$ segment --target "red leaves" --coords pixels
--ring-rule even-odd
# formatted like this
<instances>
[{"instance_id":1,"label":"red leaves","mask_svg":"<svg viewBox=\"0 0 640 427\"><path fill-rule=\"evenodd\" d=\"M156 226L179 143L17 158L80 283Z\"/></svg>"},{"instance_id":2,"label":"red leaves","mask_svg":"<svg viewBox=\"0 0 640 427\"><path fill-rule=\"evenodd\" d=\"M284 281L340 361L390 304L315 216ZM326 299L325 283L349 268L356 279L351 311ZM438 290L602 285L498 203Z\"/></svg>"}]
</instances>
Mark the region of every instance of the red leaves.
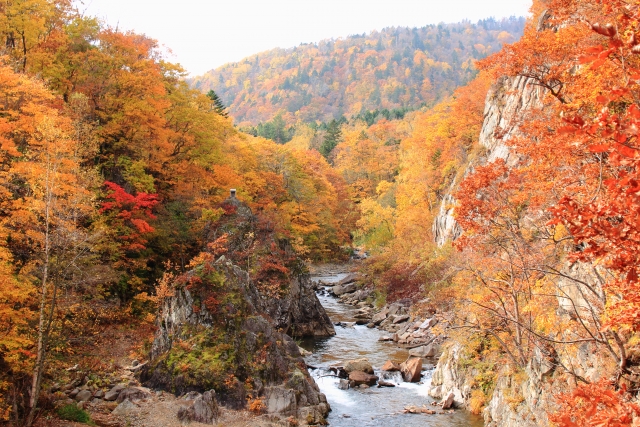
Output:
<instances>
[{"instance_id":1,"label":"red leaves","mask_svg":"<svg viewBox=\"0 0 640 427\"><path fill-rule=\"evenodd\" d=\"M159 202L157 194L139 193L135 196L126 192L122 187L114 183L106 181L105 186L111 191L107 197L108 201L104 201L99 212L103 214L112 212L117 213L114 217L121 221L122 228L120 238L125 242L124 249L130 251L139 251L144 249L147 242L142 236L153 232L156 230L147 222L156 218L152 210Z\"/></svg>"},{"instance_id":2,"label":"red leaves","mask_svg":"<svg viewBox=\"0 0 640 427\"><path fill-rule=\"evenodd\" d=\"M633 419L640 416L640 406L630 401L624 389L616 391L610 381L603 380L594 384L581 384L571 393L563 394L558 397L558 403L562 409L558 412L549 416L549 420L559 427L583 427L587 426L600 427L627 427L635 424Z\"/></svg>"}]
</instances>

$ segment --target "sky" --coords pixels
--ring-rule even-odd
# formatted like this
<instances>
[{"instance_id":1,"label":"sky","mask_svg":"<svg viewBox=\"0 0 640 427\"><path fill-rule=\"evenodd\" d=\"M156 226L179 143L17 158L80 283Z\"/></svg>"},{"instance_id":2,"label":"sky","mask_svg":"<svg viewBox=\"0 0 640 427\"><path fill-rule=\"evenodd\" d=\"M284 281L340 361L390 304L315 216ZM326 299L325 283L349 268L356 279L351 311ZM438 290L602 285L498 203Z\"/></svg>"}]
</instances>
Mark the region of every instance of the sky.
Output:
<instances>
[{"instance_id":1,"label":"sky","mask_svg":"<svg viewBox=\"0 0 640 427\"><path fill-rule=\"evenodd\" d=\"M306 43L368 32L394 26L422 27L428 24L459 22L466 19L473 22L490 17L526 16L532 0L241 0L76 0L76 4L85 15L98 17L108 24L121 30L133 30L155 39L172 52L167 59L179 63L194 77L229 62L236 62L250 55L278 47L287 48Z\"/></svg>"}]
</instances>

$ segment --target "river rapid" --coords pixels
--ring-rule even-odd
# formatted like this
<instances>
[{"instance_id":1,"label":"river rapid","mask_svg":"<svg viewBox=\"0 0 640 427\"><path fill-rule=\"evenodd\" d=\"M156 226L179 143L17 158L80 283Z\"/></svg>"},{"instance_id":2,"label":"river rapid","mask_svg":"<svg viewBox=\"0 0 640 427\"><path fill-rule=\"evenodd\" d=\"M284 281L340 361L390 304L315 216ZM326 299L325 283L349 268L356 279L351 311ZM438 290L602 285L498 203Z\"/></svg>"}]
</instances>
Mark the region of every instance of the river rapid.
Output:
<instances>
[{"instance_id":1,"label":"river rapid","mask_svg":"<svg viewBox=\"0 0 640 427\"><path fill-rule=\"evenodd\" d=\"M365 326L352 325L356 309L321 291L318 296L327 313L334 324L341 322L349 326L336 326L336 336L323 339L309 339L301 342L301 347L313 353L305 358L308 365L316 368L309 371L327 398L332 408L328 418L329 425L339 427L386 426L411 427L415 426L448 427L478 427L483 426L482 418L457 409L453 414L424 415L420 414L406 414L402 412L404 407L410 405L420 406L425 405L431 409L438 409L431 406L433 399L428 396L431 380L432 370L423 371L422 383L404 383L399 373L380 372L380 368L388 359L400 363L407 359L409 353L392 343L377 341L381 336L385 334L377 329L370 329ZM329 366L364 357L368 359L374 367L376 375L385 380L397 384L394 388L378 388L339 390L339 379L332 376ZM343 273L332 273L323 272L313 276L313 280L328 283L336 283L347 275Z\"/></svg>"}]
</instances>

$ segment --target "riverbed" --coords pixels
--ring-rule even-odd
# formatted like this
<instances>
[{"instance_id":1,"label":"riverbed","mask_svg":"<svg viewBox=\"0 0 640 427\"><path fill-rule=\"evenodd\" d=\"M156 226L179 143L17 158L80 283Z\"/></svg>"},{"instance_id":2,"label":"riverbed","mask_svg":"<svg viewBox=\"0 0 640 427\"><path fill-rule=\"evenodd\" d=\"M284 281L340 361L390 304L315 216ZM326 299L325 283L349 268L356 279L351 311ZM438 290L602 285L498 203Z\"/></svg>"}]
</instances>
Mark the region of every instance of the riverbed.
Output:
<instances>
[{"instance_id":1,"label":"riverbed","mask_svg":"<svg viewBox=\"0 0 640 427\"><path fill-rule=\"evenodd\" d=\"M457 409L453 414L424 415L420 414L403 414L403 407L410 405L421 406L425 405L431 409L438 409L431 406L433 399L428 396L431 380L432 369L424 371L421 383L404 383L399 373L386 373L379 370L388 359L400 363L407 359L409 353L392 343L378 341L381 336L385 334L377 329L371 329L364 326L352 325L356 308L340 302L337 298L321 292L318 296L326 311L334 324L341 322L348 326L336 326L336 336L323 339L311 339L301 342L301 346L313 353L305 358L308 365L317 368L309 370L322 391L327 397L332 409L327 421L331 426L344 427L378 426L401 427L425 426L438 427L483 427L482 418ZM334 364L341 364L345 361L364 357L368 359L374 367L377 376L397 385L392 388L378 388L339 390L339 378L333 377L329 367ZM329 283L336 283L346 276L346 273L326 274L313 276L313 280Z\"/></svg>"}]
</instances>

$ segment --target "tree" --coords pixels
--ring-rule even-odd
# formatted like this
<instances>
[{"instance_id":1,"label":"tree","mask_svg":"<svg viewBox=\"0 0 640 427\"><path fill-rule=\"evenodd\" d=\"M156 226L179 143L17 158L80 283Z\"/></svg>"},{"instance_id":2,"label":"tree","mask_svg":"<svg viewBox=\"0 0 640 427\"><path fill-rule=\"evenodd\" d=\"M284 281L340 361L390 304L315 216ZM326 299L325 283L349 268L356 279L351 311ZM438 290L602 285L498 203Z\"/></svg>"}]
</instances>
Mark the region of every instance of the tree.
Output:
<instances>
[{"instance_id":1,"label":"tree","mask_svg":"<svg viewBox=\"0 0 640 427\"><path fill-rule=\"evenodd\" d=\"M342 138L341 124L336 120L334 119L328 124L326 133L322 144L319 151L327 159L331 153L336 146L341 142Z\"/></svg>"},{"instance_id":2,"label":"tree","mask_svg":"<svg viewBox=\"0 0 640 427\"><path fill-rule=\"evenodd\" d=\"M226 112L226 108L221 100L214 90L210 90L207 94L207 98L208 96L212 102L211 109L213 111L222 116L226 118L228 117L228 113Z\"/></svg>"},{"instance_id":3,"label":"tree","mask_svg":"<svg viewBox=\"0 0 640 427\"><path fill-rule=\"evenodd\" d=\"M32 353L31 382L29 389L29 402L26 408L26 425L31 425L35 417L55 314L59 289L82 270L80 266L90 247L90 239L82 225L93 209L90 194L86 187L87 177L80 166L77 141L73 139L73 127L70 121L60 116L57 111L48 105L55 99L41 84L13 73L5 64L0 69L0 79L3 92L6 96L0 121L2 148L2 187L0 195L1 216L0 221L6 239L3 244L13 253L4 257L13 261L14 287L30 285L31 289L22 294L8 294L14 303L6 314L11 318L11 311L18 312L24 310L20 299L32 292L39 310L35 313L37 325L33 334L35 348ZM25 332L18 321L18 331ZM17 327L9 325L9 333Z\"/></svg>"}]
</instances>

